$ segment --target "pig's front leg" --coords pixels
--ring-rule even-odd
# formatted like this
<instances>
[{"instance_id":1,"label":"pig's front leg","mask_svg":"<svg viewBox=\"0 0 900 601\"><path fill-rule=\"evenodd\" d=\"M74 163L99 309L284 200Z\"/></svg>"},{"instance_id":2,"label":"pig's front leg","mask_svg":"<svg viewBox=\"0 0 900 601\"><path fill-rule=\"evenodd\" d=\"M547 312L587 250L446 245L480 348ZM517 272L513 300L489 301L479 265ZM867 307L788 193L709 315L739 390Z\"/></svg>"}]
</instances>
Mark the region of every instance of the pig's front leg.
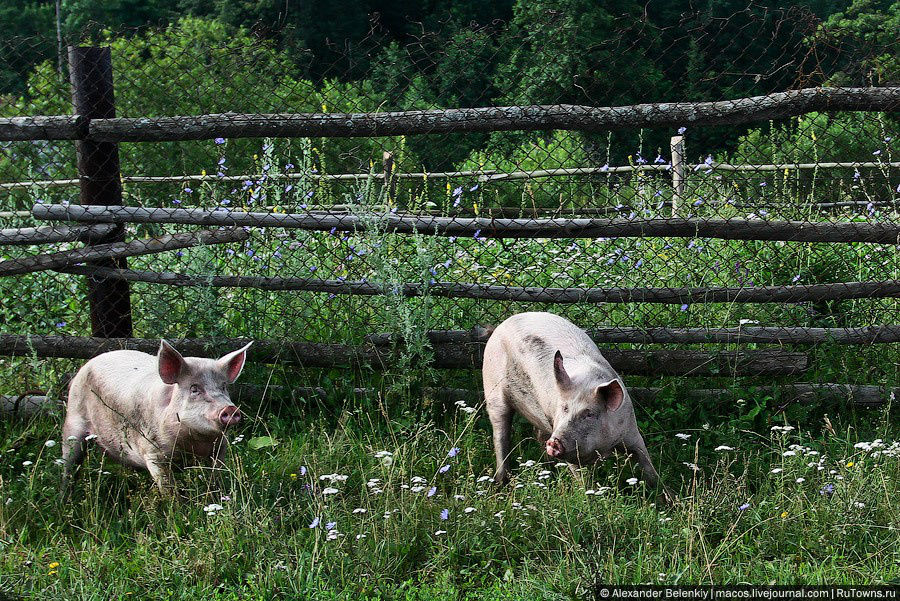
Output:
<instances>
[{"instance_id":1,"label":"pig's front leg","mask_svg":"<svg viewBox=\"0 0 900 601\"><path fill-rule=\"evenodd\" d=\"M502 391L486 399L486 407L492 426L496 460L496 470L494 479L496 483L506 483L509 479L509 457L511 450L510 434L513 415L513 409L504 401Z\"/></svg>"},{"instance_id":2,"label":"pig's front leg","mask_svg":"<svg viewBox=\"0 0 900 601\"><path fill-rule=\"evenodd\" d=\"M212 456L212 485L218 489L223 489L224 474L227 468L225 462L228 443L224 436L214 444Z\"/></svg>"},{"instance_id":3,"label":"pig's front leg","mask_svg":"<svg viewBox=\"0 0 900 601\"><path fill-rule=\"evenodd\" d=\"M168 496L172 495L175 491L175 483L173 474L170 463L170 458L159 456L146 457L146 466L151 476L162 494Z\"/></svg>"},{"instance_id":4,"label":"pig's front leg","mask_svg":"<svg viewBox=\"0 0 900 601\"><path fill-rule=\"evenodd\" d=\"M635 431L627 435L623 443L627 451L635 455L641 467L648 485L652 488L656 488L659 482L659 476L651 461L650 457L642 437L639 432ZM663 483L662 488L663 497L666 503L670 505L676 503L676 498Z\"/></svg>"},{"instance_id":5,"label":"pig's front leg","mask_svg":"<svg viewBox=\"0 0 900 601\"><path fill-rule=\"evenodd\" d=\"M653 465L642 437L636 430L626 435L623 444L627 451L633 454L636 458L643 471L645 479L651 488L655 488L659 480L658 474Z\"/></svg>"}]
</instances>

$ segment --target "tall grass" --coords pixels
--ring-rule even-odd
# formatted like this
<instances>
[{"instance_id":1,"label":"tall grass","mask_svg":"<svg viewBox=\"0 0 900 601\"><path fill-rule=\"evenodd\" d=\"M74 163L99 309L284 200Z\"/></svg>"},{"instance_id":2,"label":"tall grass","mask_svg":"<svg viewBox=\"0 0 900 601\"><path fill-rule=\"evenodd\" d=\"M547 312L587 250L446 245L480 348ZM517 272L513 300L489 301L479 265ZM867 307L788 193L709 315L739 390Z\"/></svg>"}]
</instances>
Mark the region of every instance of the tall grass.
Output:
<instances>
[{"instance_id":1,"label":"tall grass","mask_svg":"<svg viewBox=\"0 0 900 601\"><path fill-rule=\"evenodd\" d=\"M595 581L633 583L888 583L900 580L900 436L885 412L863 438L848 422L830 421L823 431L777 426L758 433L736 429L731 421L660 432L650 450L679 502L670 508L641 482L631 485L632 466L623 456L578 473L542 460L538 444L519 431L515 474L509 487L497 488L489 481L492 465L489 429L481 413L456 411L431 420L385 406L378 413L349 398L333 412L277 406L258 414L241 434L232 433L227 474L219 490L204 467L189 468L179 475L180 497L160 498L148 477L105 461L98 449L91 449L73 503L62 505L57 497L59 444L58 416L0 424L0 591L39 598L262 599L280 595L325 598L440 598L464 592L474 598L569 598L584 594Z\"/></svg>"}]
</instances>

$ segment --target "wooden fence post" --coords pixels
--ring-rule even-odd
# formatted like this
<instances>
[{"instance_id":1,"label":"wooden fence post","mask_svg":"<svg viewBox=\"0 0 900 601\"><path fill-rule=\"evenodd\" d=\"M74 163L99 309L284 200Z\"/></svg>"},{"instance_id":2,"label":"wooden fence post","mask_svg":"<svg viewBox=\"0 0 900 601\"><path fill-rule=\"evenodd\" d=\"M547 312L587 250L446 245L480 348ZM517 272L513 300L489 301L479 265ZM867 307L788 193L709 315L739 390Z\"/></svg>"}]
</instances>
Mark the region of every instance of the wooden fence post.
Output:
<instances>
[{"instance_id":1,"label":"wooden fence post","mask_svg":"<svg viewBox=\"0 0 900 601\"><path fill-rule=\"evenodd\" d=\"M672 217L677 216L679 205L683 198L684 192L684 180L685 176L684 159L684 135L678 135L672 137L670 142L672 167L673 196L672 203Z\"/></svg>"},{"instance_id":2,"label":"wooden fence post","mask_svg":"<svg viewBox=\"0 0 900 601\"><path fill-rule=\"evenodd\" d=\"M392 152L388 151L383 151L383 164L384 184L388 194L388 204L393 201L396 191L396 180L393 175L394 165L394 157Z\"/></svg>"},{"instance_id":3,"label":"wooden fence post","mask_svg":"<svg viewBox=\"0 0 900 601\"><path fill-rule=\"evenodd\" d=\"M70 78L74 112L88 119L115 117L115 106L110 48L69 46ZM80 183L80 200L82 205L119 206L123 204L117 143L83 139L76 142L77 160ZM89 276L87 280L92 332L94 337L133 337L129 287L127 282L99 277ZM89 245L124 241L124 227L120 226L100 239L92 240ZM126 269L126 259L102 259L88 263L93 266Z\"/></svg>"}]
</instances>

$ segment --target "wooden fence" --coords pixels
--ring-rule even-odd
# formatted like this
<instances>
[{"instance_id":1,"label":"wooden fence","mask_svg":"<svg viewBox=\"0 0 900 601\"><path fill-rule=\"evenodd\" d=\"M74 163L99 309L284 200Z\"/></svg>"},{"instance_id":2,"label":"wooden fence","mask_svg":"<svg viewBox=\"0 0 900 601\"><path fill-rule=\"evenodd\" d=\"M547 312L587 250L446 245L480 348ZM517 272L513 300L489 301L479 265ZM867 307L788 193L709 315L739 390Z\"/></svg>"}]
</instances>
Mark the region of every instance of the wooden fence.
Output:
<instances>
[{"instance_id":1,"label":"wooden fence","mask_svg":"<svg viewBox=\"0 0 900 601\"><path fill-rule=\"evenodd\" d=\"M0 244L21 245L82 241L85 247L0 261L0 277L51 270L88 278L93 337L64 337L37 335L0 335L0 355L87 358L105 350L127 347L154 352L158 341L133 337L128 286L131 281L173 286L258 288L264 290L300 290L333 294L431 296L550 303L779 303L874 298L900 298L900 280L730 288L534 288L445 282L404 284L398 288L360 281L230 275L203 277L177 273L129 270L126 258L204 245L241 241L250 236L246 228L292 228L315 231L365 231L368 222L352 214L336 214L333 207L296 214L123 206L118 156L119 142L152 142L247 137L345 137L563 129L597 131L625 128L741 124L800 115L813 111L896 111L900 106L900 87L804 89L730 101L599 107L565 105L434 110L360 114L227 114L146 118L116 118L109 48L71 48L69 52L75 115L0 118L0 140L77 140L80 205L36 204L30 214L39 220L76 222L83 225L3 229ZM685 167L678 140L673 138L673 215L672 219L452 217L417 214L387 214L378 225L390 233L504 238L699 237L739 240L900 244L900 223L771 221L760 219L704 219L675 217ZM872 344L900 342L900 324L854 328L606 328L590 332L597 342L676 343ZM798 375L809 367L805 352L779 350L707 351L692 350L606 350L612 364L623 373L646 375ZM253 360L296 363L312 367L336 367L365 363L376 366L391 360L397 341L388 334L372 333L361 346L290 341L258 341L251 350ZM474 331L429 331L435 367L453 369L479 367L485 335ZM125 241L125 223L203 226L214 229ZM510 173L479 173L482 182L578 174L583 171L559 169ZM185 352L205 353L238 345L236 340L183 340L180 346ZM851 390L836 384L821 384L822 391ZM741 165L709 165L714 169L741 170ZM794 384L799 394L808 394L812 385ZM155 178L161 181L185 181L183 176ZM765 166L802 169L805 164ZM386 157L385 179L393 177ZM878 395L866 388L867 403ZM22 182L0 185L14 190ZM863 163L833 163L840 168Z\"/></svg>"}]
</instances>

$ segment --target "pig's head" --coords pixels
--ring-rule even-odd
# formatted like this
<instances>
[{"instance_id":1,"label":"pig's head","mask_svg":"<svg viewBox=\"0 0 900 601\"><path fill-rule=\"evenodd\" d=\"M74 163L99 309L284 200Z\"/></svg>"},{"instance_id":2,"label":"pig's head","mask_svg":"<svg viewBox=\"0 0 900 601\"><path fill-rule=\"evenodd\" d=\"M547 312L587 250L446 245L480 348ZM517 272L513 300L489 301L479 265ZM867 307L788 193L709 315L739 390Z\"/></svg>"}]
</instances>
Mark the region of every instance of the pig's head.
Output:
<instances>
[{"instance_id":1,"label":"pig's head","mask_svg":"<svg viewBox=\"0 0 900 601\"><path fill-rule=\"evenodd\" d=\"M573 463L592 463L608 455L614 446L620 442L624 415L619 411L623 404L625 396L624 388L617 379L600 379L595 373L579 374L571 378L565 367L562 355L558 350L554 358L554 373L560 401L553 417L553 431L546 444L546 451L551 457Z\"/></svg>"},{"instance_id":2,"label":"pig's head","mask_svg":"<svg viewBox=\"0 0 900 601\"><path fill-rule=\"evenodd\" d=\"M182 427L201 436L219 436L225 429L241 421L241 412L231 401L227 387L239 377L246 360L246 353L251 343L218 359L184 357L167 342L162 339L158 355L158 373L163 382L174 386L170 402Z\"/></svg>"}]
</instances>

